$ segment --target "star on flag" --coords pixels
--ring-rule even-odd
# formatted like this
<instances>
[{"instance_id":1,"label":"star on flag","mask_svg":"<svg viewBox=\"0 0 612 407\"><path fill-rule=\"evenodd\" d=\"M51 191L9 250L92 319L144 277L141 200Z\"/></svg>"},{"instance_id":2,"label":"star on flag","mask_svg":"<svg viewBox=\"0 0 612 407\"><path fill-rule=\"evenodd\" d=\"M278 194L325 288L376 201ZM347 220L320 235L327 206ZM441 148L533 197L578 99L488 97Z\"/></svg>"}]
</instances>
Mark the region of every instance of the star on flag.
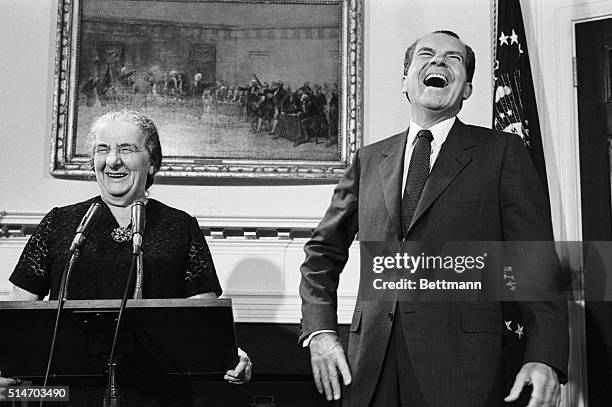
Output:
<instances>
[{"instance_id":1,"label":"star on flag","mask_svg":"<svg viewBox=\"0 0 612 407\"><path fill-rule=\"evenodd\" d=\"M515 332L518 335L519 339L520 340L524 334L523 329L524 331L524 327L519 324L517 324L517 330L513 332Z\"/></svg>"},{"instance_id":2,"label":"star on flag","mask_svg":"<svg viewBox=\"0 0 612 407\"><path fill-rule=\"evenodd\" d=\"M506 35L502 30L500 36L498 39L500 43L500 47L504 45L508 45L510 46L517 43L519 55L524 53L520 42L518 41L519 37L517 33L516 33L514 29L513 28L510 36ZM494 68L496 69L499 67L497 66Z\"/></svg>"},{"instance_id":3,"label":"star on flag","mask_svg":"<svg viewBox=\"0 0 612 407\"><path fill-rule=\"evenodd\" d=\"M512 34L509 38L511 39L511 41L510 45L515 43L519 44L518 39L518 35L516 34L514 29L512 30Z\"/></svg>"},{"instance_id":4,"label":"star on flag","mask_svg":"<svg viewBox=\"0 0 612 407\"><path fill-rule=\"evenodd\" d=\"M511 320L504 320L505 326L508 331L515 333L518 335L520 341L525 334L524 331L524 326L517 322L517 329L513 331L512 325L513 321Z\"/></svg>"}]
</instances>

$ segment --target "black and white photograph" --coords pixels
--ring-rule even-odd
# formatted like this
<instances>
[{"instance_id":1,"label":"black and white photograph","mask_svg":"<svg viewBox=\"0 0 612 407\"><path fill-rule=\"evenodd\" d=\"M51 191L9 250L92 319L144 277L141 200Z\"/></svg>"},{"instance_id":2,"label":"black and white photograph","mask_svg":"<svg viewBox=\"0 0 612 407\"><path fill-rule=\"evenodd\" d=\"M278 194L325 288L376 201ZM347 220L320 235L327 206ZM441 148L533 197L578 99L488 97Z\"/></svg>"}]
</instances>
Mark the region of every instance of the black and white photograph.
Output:
<instances>
[{"instance_id":1,"label":"black and white photograph","mask_svg":"<svg viewBox=\"0 0 612 407\"><path fill-rule=\"evenodd\" d=\"M0 405L88 407L606 407L612 405L612 0L1 0L0 5L1 62L0 127Z\"/></svg>"}]
</instances>

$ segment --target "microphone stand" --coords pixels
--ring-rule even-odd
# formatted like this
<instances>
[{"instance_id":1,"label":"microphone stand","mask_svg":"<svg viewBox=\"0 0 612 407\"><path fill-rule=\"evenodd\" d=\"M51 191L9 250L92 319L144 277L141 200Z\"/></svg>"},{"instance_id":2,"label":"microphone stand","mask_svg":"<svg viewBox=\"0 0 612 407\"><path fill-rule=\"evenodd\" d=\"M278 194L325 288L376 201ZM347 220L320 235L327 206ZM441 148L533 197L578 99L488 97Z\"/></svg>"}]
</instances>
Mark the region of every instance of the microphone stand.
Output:
<instances>
[{"instance_id":1,"label":"microphone stand","mask_svg":"<svg viewBox=\"0 0 612 407\"><path fill-rule=\"evenodd\" d=\"M117 373L118 359L115 354L118 335L123 314L127 302L127 298L129 294L130 284L138 261L139 253L133 253L130 269L120 306L115 329L110 353L108 358L107 373L107 387L104 399L104 407L119 407L119 389L117 383Z\"/></svg>"},{"instance_id":2,"label":"microphone stand","mask_svg":"<svg viewBox=\"0 0 612 407\"><path fill-rule=\"evenodd\" d=\"M142 252L139 248L137 253L132 256L136 255L136 278L133 299L142 299L142 293L143 275L144 269ZM135 241L139 236L141 241L142 239L140 235L136 234L134 237ZM141 247L141 245L137 247Z\"/></svg>"},{"instance_id":3,"label":"microphone stand","mask_svg":"<svg viewBox=\"0 0 612 407\"><path fill-rule=\"evenodd\" d=\"M48 381L52 363L61 315L66 300L68 296L68 286L69 278L75 263L80 254L80 251L78 247L72 247L69 251L70 257L64 268L58 296L58 302L55 322L51 345L50 347L49 356L44 379L43 384L43 389L46 389ZM43 407L43 398L40 399L39 407Z\"/></svg>"}]
</instances>

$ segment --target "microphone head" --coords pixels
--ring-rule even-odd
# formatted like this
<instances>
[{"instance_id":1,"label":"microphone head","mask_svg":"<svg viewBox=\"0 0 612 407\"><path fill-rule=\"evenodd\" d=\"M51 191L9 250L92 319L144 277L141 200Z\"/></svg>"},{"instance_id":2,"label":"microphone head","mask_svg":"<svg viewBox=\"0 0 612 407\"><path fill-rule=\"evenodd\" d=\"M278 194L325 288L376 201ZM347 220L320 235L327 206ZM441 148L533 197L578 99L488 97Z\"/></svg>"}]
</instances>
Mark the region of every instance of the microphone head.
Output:
<instances>
[{"instance_id":1,"label":"microphone head","mask_svg":"<svg viewBox=\"0 0 612 407\"><path fill-rule=\"evenodd\" d=\"M73 252L81 246L84 241L86 237L93 228L97 221L100 216L102 207L100 203L94 202L89 208L77 228L76 234L71 244L69 251Z\"/></svg>"},{"instance_id":2,"label":"microphone head","mask_svg":"<svg viewBox=\"0 0 612 407\"><path fill-rule=\"evenodd\" d=\"M133 254L138 254L141 249L143 241L143 237L145 225L145 206L143 202L139 201L135 201L132 206L132 218L131 216L132 228Z\"/></svg>"},{"instance_id":3,"label":"microphone head","mask_svg":"<svg viewBox=\"0 0 612 407\"><path fill-rule=\"evenodd\" d=\"M131 214L132 234L144 234L145 224L145 204L141 201L135 201L132 205Z\"/></svg>"},{"instance_id":4,"label":"microphone head","mask_svg":"<svg viewBox=\"0 0 612 407\"><path fill-rule=\"evenodd\" d=\"M102 208L100 203L94 201L91 205L82 219L77 229L77 233L88 233L90 229L97 221L101 213Z\"/></svg>"}]
</instances>

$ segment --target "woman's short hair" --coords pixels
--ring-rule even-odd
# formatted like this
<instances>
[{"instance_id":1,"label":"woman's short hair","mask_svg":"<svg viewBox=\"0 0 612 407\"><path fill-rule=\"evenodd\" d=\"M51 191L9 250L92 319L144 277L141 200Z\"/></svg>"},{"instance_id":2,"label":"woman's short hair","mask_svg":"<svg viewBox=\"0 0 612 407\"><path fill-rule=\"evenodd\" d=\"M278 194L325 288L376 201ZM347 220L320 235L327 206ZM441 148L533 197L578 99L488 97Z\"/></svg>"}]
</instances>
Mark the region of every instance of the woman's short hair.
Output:
<instances>
[{"instance_id":1,"label":"woman's short hair","mask_svg":"<svg viewBox=\"0 0 612 407\"><path fill-rule=\"evenodd\" d=\"M122 121L131 123L141 128L144 139L144 145L150 156L151 165L155 168L153 174L148 174L145 187L147 190L153 183L155 175L161 167L162 157L162 150L159 138L158 130L152 120L139 111L123 110L121 111L110 111L101 116L94 121L89 132L89 143L91 144L90 155L90 166L93 170L94 164L93 158L95 153L95 141L97 132L103 123L113 121Z\"/></svg>"}]
</instances>

